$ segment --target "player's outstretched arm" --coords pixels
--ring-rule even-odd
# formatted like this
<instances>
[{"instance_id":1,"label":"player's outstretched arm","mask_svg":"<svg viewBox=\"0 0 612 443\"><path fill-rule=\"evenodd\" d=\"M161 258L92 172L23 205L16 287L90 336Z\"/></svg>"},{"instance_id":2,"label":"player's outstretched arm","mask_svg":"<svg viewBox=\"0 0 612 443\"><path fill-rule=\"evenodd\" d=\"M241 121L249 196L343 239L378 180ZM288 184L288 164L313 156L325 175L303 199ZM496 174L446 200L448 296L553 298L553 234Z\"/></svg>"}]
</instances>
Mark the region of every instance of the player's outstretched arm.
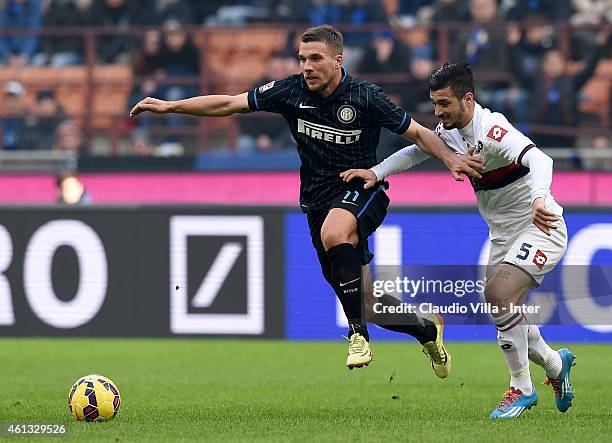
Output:
<instances>
[{"instance_id":1,"label":"player's outstretched arm","mask_svg":"<svg viewBox=\"0 0 612 443\"><path fill-rule=\"evenodd\" d=\"M196 116L204 116L217 117L228 116L237 113L246 113L250 111L248 103L248 92L233 96L227 95L217 95L199 96L181 100L173 101L167 101L149 97L138 102L130 112L130 116L135 116L145 111L162 114L167 113L178 113Z\"/></svg>"},{"instance_id":2,"label":"player's outstretched arm","mask_svg":"<svg viewBox=\"0 0 612 443\"><path fill-rule=\"evenodd\" d=\"M348 182L356 178L364 180L364 189L370 188L378 182L382 181L387 177L396 173L408 170L427 159L431 157L416 145L410 145L399 150L375 166L369 169L350 169L341 173L340 175L344 182Z\"/></svg>"},{"instance_id":3,"label":"player's outstretched arm","mask_svg":"<svg viewBox=\"0 0 612 443\"><path fill-rule=\"evenodd\" d=\"M403 136L408 139L412 140L426 153L443 161L454 177L458 181L463 181L461 174L464 173L477 178L481 178L480 172L485 171L481 159L472 155L456 155L448 148L441 138L437 136L434 132L424 127L413 119Z\"/></svg>"}]
</instances>

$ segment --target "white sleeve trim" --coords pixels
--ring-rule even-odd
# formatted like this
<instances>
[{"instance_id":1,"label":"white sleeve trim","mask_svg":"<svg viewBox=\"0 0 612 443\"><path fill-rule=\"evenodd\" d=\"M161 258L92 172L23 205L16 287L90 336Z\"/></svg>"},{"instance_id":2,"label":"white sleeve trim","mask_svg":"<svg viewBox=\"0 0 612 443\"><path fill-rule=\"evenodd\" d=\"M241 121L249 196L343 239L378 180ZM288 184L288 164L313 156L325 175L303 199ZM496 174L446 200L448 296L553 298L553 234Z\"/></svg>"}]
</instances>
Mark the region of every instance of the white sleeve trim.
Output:
<instances>
[{"instance_id":1,"label":"white sleeve trim","mask_svg":"<svg viewBox=\"0 0 612 443\"><path fill-rule=\"evenodd\" d=\"M381 181L390 175L409 169L431 157L415 144L403 148L393 154L374 167L370 168L375 174L378 181Z\"/></svg>"},{"instance_id":2,"label":"white sleeve trim","mask_svg":"<svg viewBox=\"0 0 612 443\"><path fill-rule=\"evenodd\" d=\"M549 156L536 147L531 147L523 156L521 162L522 164L530 169L531 179L530 183L531 187L531 204L537 198L541 197L545 199L550 196L550 187L552 183L553 161Z\"/></svg>"}]
</instances>

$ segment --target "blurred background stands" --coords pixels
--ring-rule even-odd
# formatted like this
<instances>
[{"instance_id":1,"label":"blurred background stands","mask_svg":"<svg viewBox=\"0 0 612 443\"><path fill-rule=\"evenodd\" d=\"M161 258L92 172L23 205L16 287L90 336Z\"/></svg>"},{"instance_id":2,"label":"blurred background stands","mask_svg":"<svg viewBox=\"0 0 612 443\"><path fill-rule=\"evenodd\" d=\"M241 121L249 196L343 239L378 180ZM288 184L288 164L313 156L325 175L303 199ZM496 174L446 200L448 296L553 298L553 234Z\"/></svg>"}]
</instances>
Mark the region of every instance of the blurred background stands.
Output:
<instances>
[{"instance_id":1,"label":"blurred background stands","mask_svg":"<svg viewBox=\"0 0 612 443\"><path fill-rule=\"evenodd\" d=\"M126 118L129 107L147 95L173 100L198 94L243 92L266 81L300 71L295 58L302 28L329 22L341 28L346 38L345 67L355 74L384 86L385 92L419 119L432 126L436 123L428 103L428 75L446 60L465 59L472 64L478 86L477 99L483 104L506 115L543 147L609 149L612 65L609 31L612 14L607 1L513 0L309 0L297 3L281 0L221 1L169 0L7 0L0 3L0 118L4 150L74 150L81 156L139 155L176 156L238 151L259 155L291 149L292 143L278 116L257 114L221 119L198 119L181 116L144 116L138 119ZM381 156L387 155L405 144L390 134L382 133Z\"/></svg>"}]
</instances>

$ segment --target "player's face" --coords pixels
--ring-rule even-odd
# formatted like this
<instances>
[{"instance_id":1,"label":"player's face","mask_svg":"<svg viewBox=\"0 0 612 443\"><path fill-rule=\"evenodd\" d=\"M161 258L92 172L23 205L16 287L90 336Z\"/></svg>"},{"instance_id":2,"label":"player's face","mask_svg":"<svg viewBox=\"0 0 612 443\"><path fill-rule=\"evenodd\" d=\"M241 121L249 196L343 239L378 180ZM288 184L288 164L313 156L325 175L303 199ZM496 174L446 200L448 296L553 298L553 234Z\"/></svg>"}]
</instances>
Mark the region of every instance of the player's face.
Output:
<instances>
[{"instance_id":1,"label":"player's face","mask_svg":"<svg viewBox=\"0 0 612 443\"><path fill-rule=\"evenodd\" d=\"M303 75L308 87L311 91L318 92L324 91L329 87L331 82L335 79L337 72L341 69L342 61L342 55L334 55L325 43L321 42L311 42L305 43L300 43L298 58L300 62L300 67Z\"/></svg>"},{"instance_id":2,"label":"player's face","mask_svg":"<svg viewBox=\"0 0 612 443\"><path fill-rule=\"evenodd\" d=\"M430 98L434 106L434 113L436 117L442 121L444 128L448 130L456 128L461 128L469 123L468 106L473 101L473 97L471 93L467 93L462 99L458 99L450 87L438 90L430 92Z\"/></svg>"}]
</instances>

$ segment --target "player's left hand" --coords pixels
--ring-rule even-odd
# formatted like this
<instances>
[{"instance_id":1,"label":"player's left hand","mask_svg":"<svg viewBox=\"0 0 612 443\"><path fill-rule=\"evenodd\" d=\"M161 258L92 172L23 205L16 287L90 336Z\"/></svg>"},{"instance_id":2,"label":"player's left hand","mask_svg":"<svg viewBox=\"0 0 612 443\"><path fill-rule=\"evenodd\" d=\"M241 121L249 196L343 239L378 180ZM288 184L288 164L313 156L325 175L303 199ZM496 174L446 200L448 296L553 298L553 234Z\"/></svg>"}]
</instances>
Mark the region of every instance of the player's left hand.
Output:
<instances>
[{"instance_id":1,"label":"player's left hand","mask_svg":"<svg viewBox=\"0 0 612 443\"><path fill-rule=\"evenodd\" d=\"M364 180L364 189L368 189L374 186L377 182L377 178L375 174L372 170L366 169L350 169L339 174L344 182L349 182L354 179L358 178Z\"/></svg>"},{"instance_id":2,"label":"player's left hand","mask_svg":"<svg viewBox=\"0 0 612 443\"><path fill-rule=\"evenodd\" d=\"M465 155L453 155L449 157L446 163L448 168L456 181L463 181L462 173L480 179L482 179L481 172L484 172L484 168L483 159L477 156L473 155L473 151Z\"/></svg>"},{"instance_id":3,"label":"player's left hand","mask_svg":"<svg viewBox=\"0 0 612 443\"><path fill-rule=\"evenodd\" d=\"M547 235L551 236L550 229L557 229L555 223L557 220L557 216L553 213L545 209L545 202L544 198L540 197L536 198L532 204L532 220L535 225L543 232Z\"/></svg>"}]
</instances>

